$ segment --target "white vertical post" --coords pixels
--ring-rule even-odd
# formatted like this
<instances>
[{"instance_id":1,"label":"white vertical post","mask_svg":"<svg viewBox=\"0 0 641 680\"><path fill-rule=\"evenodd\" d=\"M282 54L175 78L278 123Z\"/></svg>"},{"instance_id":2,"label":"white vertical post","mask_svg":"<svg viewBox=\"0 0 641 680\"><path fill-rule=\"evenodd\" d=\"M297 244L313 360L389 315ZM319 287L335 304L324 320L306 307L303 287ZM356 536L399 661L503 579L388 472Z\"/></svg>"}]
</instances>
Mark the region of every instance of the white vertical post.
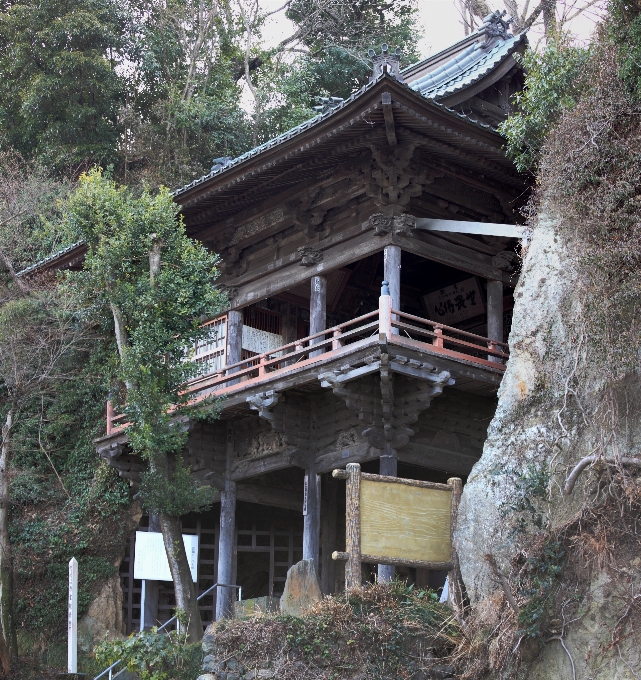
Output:
<instances>
[{"instance_id":1,"label":"white vertical post","mask_svg":"<svg viewBox=\"0 0 641 680\"><path fill-rule=\"evenodd\" d=\"M78 564L76 559L72 558L69 562L69 582L68 605L68 673L77 673L77 614L78 592Z\"/></svg>"},{"instance_id":2,"label":"white vertical post","mask_svg":"<svg viewBox=\"0 0 641 680\"><path fill-rule=\"evenodd\" d=\"M145 628L145 609L146 601L145 603L146 597L146 581L144 578L142 581L141 590L140 613L140 632L144 632Z\"/></svg>"},{"instance_id":3,"label":"white vertical post","mask_svg":"<svg viewBox=\"0 0 641 680\"><path fill-rule=\"evenodd\" d=\"M401 293L400 289L401 283L401 250L400 246L390 245L385 247L384 252L384 278L388 282L391 299L392 308L401 312ZM396 335L399 334L398 328L394 328L391 332Z\"/></svg>"}]
</instances>

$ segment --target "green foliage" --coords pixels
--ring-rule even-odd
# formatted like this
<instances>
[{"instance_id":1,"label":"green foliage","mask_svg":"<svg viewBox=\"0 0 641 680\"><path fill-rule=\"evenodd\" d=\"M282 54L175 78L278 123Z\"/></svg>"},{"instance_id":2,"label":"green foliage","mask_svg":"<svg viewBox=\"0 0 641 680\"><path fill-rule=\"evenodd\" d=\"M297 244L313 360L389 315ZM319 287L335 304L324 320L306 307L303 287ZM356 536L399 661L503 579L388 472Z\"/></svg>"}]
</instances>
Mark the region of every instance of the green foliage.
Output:
<instances>
[{"instance_id":1,"label":"green foliage","mask_svg":"<svg viewBox=\"0 0 641 680\"><path fill-rule=\"evenodd\" d=\"M105 667L121 659L128 671L137 673L141 680L192 680L198 675L202 659L201 644L187 644L185 635L173 631L168 633L158 633L155 628L151 631L139 633L124 640L103 641L95 649L96 657Z\"/></svg>"},{"instance_id":2,"label":"green foliage","mask_svg":"<svg viewBox=\"0 0 641 680\"><path fill-rule=\"evenodd\" d=\"M298 59L290 63L284 60L266 56L263 65L253 78L257 93L257 106L254 114L255 140L257 144L263 143L312 118L316 113L312 108L311 92L318 92L318 84L313 73L308 70L304 60Z\"/></svg>"},{"instance_id":3,"label":"green foliage","mask_svg":"<svg viewBox=\"0 0 641 680\"><path fill-rule=\"evenodd\" d=\"M547 465L535 462L529 462L524 468L502 469L495 471L495 475L511 475L514 481L514 491L507 501L503 501L499 509L501 516L510 522L509 538L513 539L516 535L522 537L532 528L541 530L547 526L547 515L543 505L547 500L550 475Z\"/></svg>"},{"instance_id":4,"label":"green foliage","mask_svg":"<svg viewBox=\"0 0 641 680\"><path fill-rule=\"evenodd\" d=\"M149 461L154 481L158 483L158 475L166 475L168 490L171 478L176 480L176 493L168 498L166 507L160 507L161 497L154 496L154 509L165 513L177 507L194 511L207 507L209 495L192 488L191 495L180 459L172 469L167 454L180 454L187 438L187 432L176 418L190 411L188 381L197 374L198 366L191 358L194 344L210 332L201 326L202 319L214 317L227 301L214 286L217 257L189 237L177 216L179 209L165 188L153 196L145 191L138 197L104 176L99 169L81 177L78 189L69 199L65 220L66 229L84 239L90 245L83 271L71 274L68 280L80 294L91 317L105 324L114 318L120 319L115 331L121 349L116 376L126 387L126 398L119 404L129 423L127 433L131 447ZM150 276L150 254L156 246L161 250L159 270ZM190 506L186 499L189 494L193 500Z\"/></svg>"},{"instance_id":5,"label":"green foliage","mask_svg":"<svg viewBox=\"0 0 641 680\"><path fill-rule=\"evenodd\" d=\"M114 159L118 133L117 114L124 92L123 81L116 71L121 58L127 19L121 4L110 0L46 0L42 2L0 3L0 127L4 130L8 143L28 157L37 156L43 163L60 171L69 171L86 162L109 162Z\"/></svg>"},{"instance_id":6,"label":"green foliage","mask_svg":"<svg viewBox=\"0 0 641 680\"><path fill-rule=\"evenodd\" d=\"M154 512L165 512L173 516L178 517L193 511L208 508L211 504L214 491L211 487L201 486L191 477L189 468L184 464L182 456L178 455L175 459L175 463L170 476L164 472L153 468L141 473L140 497L144 500L145 507Z\"/></svg>"},{"instance_id":7,"label":"green foliage","mask_svg":"<svg viewBox=\"0 0 641 680\"><path fill-rule=\"evenodd\" d=\"M527 559L525 567L521 576L518 580L517 587L520 595L528 599L519 611L518 620L521 627L521 634L533 638L540 636L545 631L549 616L554 609L556 592L563 566L565 551L560 541L548 541L539 553Z\"/></svg>"},{"instance_id":8,"label":"green foliage","mask_svg":"<svg viewBox=\"0 0 641 680\"><path fill-rule=\"evenodd\" d=\"M13 504L10 520L10 537L14 552L17 626L37 635L54 636L65 628L67 600L67 572L69 559L74 555L79 563L79 614L84 613L99 585L116 572L116 565L133 525L127 513L132 498L128 487L108 465L97 458L92 438L102 433L107 384L95 378L106 356L98 343L89 357L81 353L69 358L70 363L75 363L75 372L56 387L55 398L33 401L25 406L24 415L15 433L11 493Z\"/></svg>"},{"instance_id":9,"label":"green foliage","mask_svg":"<svg viewBox=\"0 0 641 680\"><path fill-rule=\"evenodd\" d=\"M367 54L370 48L380 53L382 43L387 43L393 48L400 47L402 51L402 68L420 60L416 47L420 36L416 21L416 3L411 0L397 3L392 8L388 3L372 0L352 4L344 3L335 6L333 14L325 13L320 3L315 0L295 0L289 7L287 15L301 30L304 36L302 42L309 51L302 59L309 78L315 83L316 88L307 92L311 97L320 95L347 98L356 90L367 83L371 74L371 64Z\"/></svg>"},{"instance_id":10,"label":"green foliage","mask_svg":"<svg viewBox=\"0 0 641 680\"><path fill-rule=\"evenodd\" d=\"M607 24L608 35L617 48L619 69L618 75L634 99L639 100L641 93L641 8L638 3L633 0L609 0L609 18Z\"/></svg>"},{"instance_id":11,"label":"green foliage","mask_svg":"<svg viewBox=\"0 0 641 680\"><path fill-rule=\"evenodd\" d=\"M241 89L237 84L240 55L237 43L240 33L232 3L213 0L171 0L167 2L155 0L141 0L135 3L137 32L131 49L132 70L129 93L122 115L125 124L130 131L124 143L124 179L142 178L153 186L183 184L209 170L215 157L238 156L251 146L250 120L240 106Z\"/></svg>"},{"instance_id":12,"label":"green foliage","mask_svg":"<svg viewBox=\"0 0 641 680\"><path fill-rule=\"evenodd\" d=\"M507 153L514 161L519 171L536 170L539 160L542 147L548 133L565 111L572 109L588 86L586 66L590 56L590 48L571 46L564 37L548 40L545 50L540 53L529 50L520 58L527 73L524 90L513 97L519 110L500 125L500 131L507 139Z\"/></svg>"}]
</instances>

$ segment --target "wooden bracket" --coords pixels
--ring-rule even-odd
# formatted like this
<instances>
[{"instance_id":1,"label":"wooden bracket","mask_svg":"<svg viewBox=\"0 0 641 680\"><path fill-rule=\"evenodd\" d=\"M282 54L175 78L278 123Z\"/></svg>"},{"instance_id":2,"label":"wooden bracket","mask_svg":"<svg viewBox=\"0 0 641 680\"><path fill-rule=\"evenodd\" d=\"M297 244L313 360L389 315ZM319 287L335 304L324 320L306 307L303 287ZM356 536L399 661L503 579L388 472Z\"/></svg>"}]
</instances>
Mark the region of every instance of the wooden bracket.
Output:
<instances>
[{"instance_id":1,"label":"wooden bracket","mask_svg":"<svg viewBox=\"0 0 641 680\"><path fill-rule=\"evenodd\" d=\"M397 145L397 141L395 129L395 125L392 108L391 95L389 92L382 92L382 105L387 139L390 146L394 147Z\"/></svg>"}]
</instances>

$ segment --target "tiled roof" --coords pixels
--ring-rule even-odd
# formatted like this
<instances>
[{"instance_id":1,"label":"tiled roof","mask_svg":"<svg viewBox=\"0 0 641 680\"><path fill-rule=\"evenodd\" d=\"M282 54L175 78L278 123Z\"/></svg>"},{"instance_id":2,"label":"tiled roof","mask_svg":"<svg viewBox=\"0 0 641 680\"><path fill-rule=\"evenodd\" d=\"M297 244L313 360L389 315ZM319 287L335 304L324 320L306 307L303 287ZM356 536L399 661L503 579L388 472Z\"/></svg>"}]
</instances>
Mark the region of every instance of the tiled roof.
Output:
<instances>
[{"instance_id":1,"label":"tiled roof","mask_svg":"<svg viewBox=\"0 0 641 680\"><path fill-rule=\"evenodd\" d=\"M18 272L15 276L20 277L27 276L32 272L44 267L49 263L62 257L68 253L70 253L75 249L84 245L84 241L79 241L49 256Z\"/></svg>"},{"instance_id":2,"label":"tiled roof","mask_svg":"<svg viewBox=\"0 0 641 680\"><path fill-rule=\"evenodd\" d=\"M248 151L227 163L211 171L207 174L195 180L188 184L173 191L173 195L176 196L184 192L197 186L205 181L230 169L249 159L290 139L303 131L308 129L325 120L370 89L380 78L367 84L352 94L349 98L342 101L326 111L312 118L276 137Z\"/></svg>"},{"instance_id":3,"label":"tiled roof","mask_svg":"<svg viewBox=\"0 0 641 680\"><path fill-rule=\"evenodd\" d=\"M420 78L406 85L437 105L439 100L473 84L489 73L501 62L513 53L525 39L525 33L512 37L495 37L482 43L480 39L485 35L483 28L479 31L479 39L463 51L453 57L442 66ZM383 78L390 77L383 73L355 92L347 99L334 104L322 113L228 162L214 167L209 173L173 191L175 197L238 165L247 160L292 138L332 116L354 100L359 98ZM490 126L444 106L440 105L450 113L484 128L492 129Z\"/></svg>"},{"instance_id":4,"label":"tiled roof","mask_svg":"<svg viewBox=\"0 0 641 680\"><path fill-rule=\"evenodd\" d=\"M524 33L498 42L489 48L484 48L480 42L475 42L462 52L435 70L416 80L409 83L410 87L429 99L442 99L468 87L483 78L514 52L526 38Z\"/></svg>"}]
</instances>

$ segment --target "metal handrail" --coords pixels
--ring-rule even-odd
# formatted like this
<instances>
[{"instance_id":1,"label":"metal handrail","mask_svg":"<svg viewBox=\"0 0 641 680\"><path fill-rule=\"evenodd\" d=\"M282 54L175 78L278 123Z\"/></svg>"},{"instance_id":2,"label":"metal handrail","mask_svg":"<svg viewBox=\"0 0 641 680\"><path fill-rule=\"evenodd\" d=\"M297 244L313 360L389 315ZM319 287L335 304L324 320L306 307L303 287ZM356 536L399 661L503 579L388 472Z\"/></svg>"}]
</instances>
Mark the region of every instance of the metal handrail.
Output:
<instances>
[{"instance_id":1,"label":"metal handrail","mask_svg":"<svg viewBox=\"0 0 641 680\"><path fill-rule=\"evenodd\" d=\"M108 673L108 680L112 680L117 677L126 670L126 668L120 669L114 676L113 671L122 661L120 658L94 678L94 680L98 680ZM242 598L242 586L217 583L208 588L207 590L197 597L197 601L199 601L211 592L215 588L219 587L228 588L237 588L239 591L239 602ZM157 629L158 633L178 618L174 616Z\"/></svg>"}]
</instances>

